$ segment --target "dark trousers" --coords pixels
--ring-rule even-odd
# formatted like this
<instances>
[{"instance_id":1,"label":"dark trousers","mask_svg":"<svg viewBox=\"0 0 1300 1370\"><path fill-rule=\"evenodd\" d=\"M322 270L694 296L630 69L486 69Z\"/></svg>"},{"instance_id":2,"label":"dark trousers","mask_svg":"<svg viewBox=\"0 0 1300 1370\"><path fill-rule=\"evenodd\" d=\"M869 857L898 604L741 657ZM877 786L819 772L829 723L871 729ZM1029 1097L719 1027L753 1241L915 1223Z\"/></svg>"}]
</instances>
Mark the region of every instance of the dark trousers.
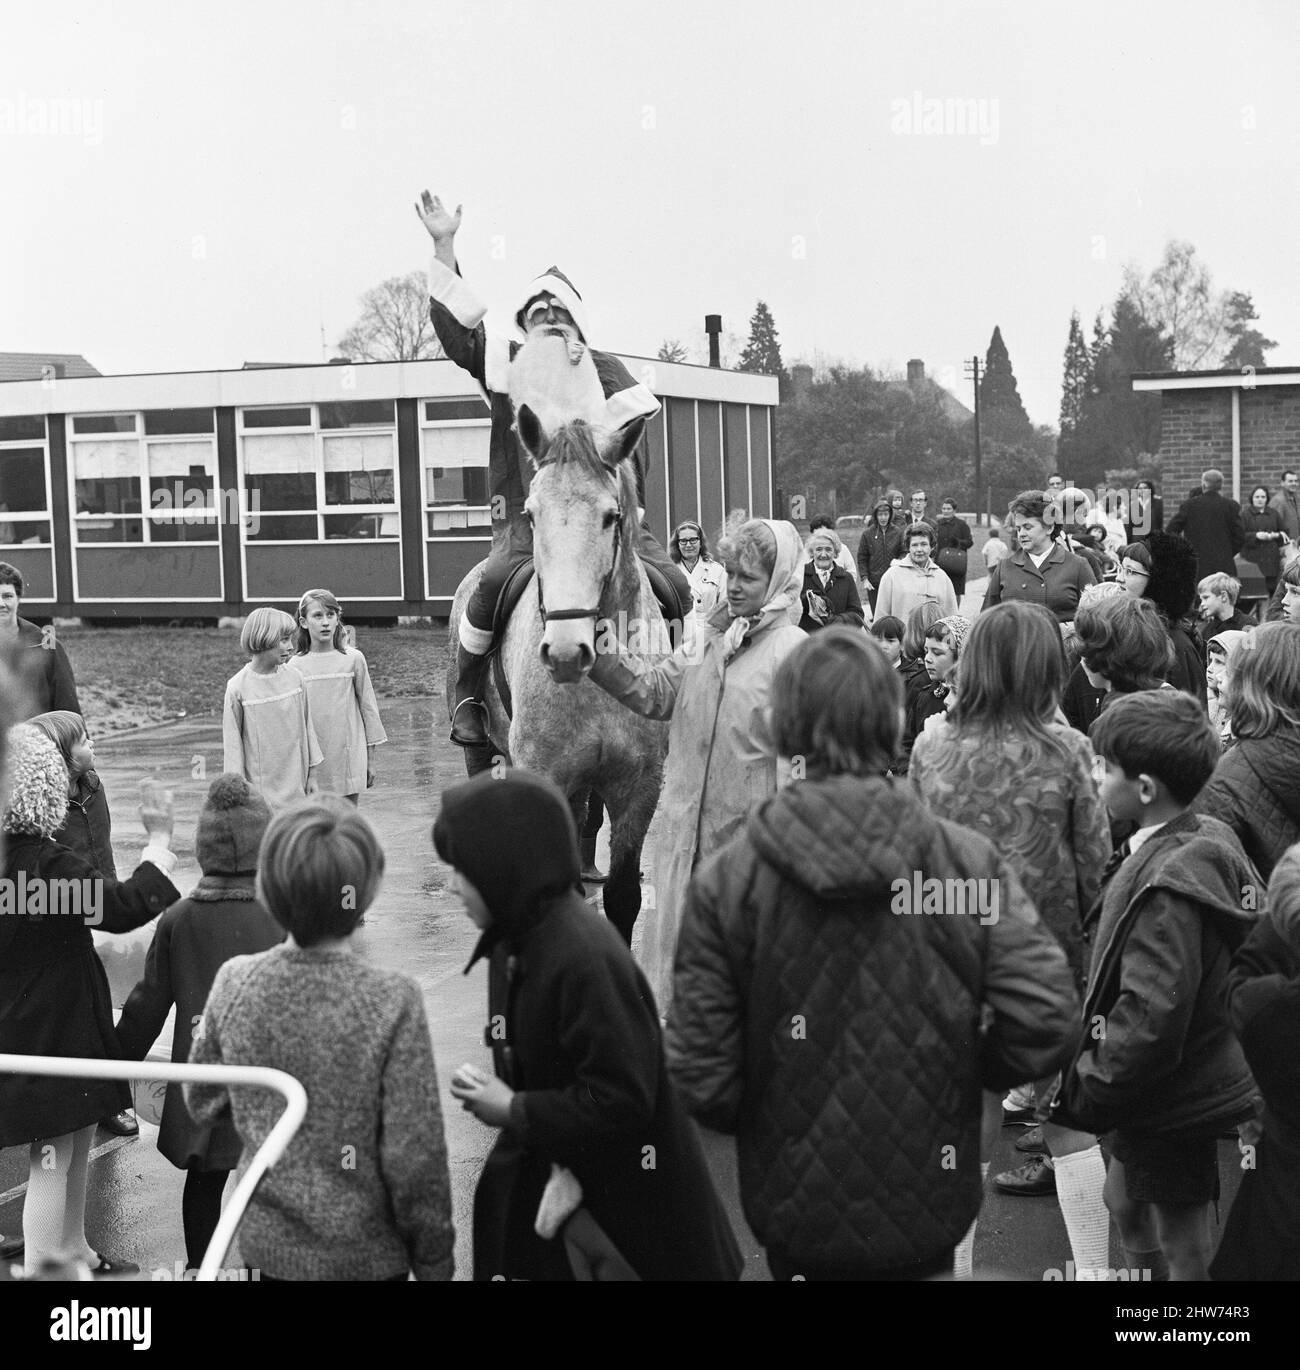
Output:
<instances>
[{"instance_id":1,"label":"dark trousers","mask_svg":"<svg viewBox=\"0 0 1300 1370\"><path fill-rule=\"evenodd\" d=\"M206 1171L191 1168L187 1171L182 1200L182 1218L188 1265L193 1268L200 1265L216 1229L220 1217L222 1194L231 1171L227 1170Z\"/></svg>"}]
</instances>

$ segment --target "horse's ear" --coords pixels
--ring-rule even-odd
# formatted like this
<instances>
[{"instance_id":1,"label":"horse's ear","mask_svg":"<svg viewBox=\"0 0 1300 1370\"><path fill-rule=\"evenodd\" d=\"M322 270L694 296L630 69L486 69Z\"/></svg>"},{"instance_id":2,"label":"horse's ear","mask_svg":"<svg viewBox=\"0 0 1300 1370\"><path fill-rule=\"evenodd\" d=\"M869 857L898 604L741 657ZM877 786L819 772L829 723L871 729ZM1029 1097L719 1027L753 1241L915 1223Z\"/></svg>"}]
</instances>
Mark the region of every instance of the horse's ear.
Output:
<instances>
[{"instance_id":1,"label":"horse's ear","mask_svg":"<svg viewBox=\"0 0 1300 1370\"><path fill-rule=\"evenodd\" d=\"M636 417L615 433L603 456L604 463L613 468L632 456L641 440L644 431L645 421L644 417Z\"/></svg>"},{"instance_id":2,"label":"horse's ear","mask_svg":"<svg viewBox=\"0 0 1300 1370\"><path fill-rule=\"evenodd\" d=\"M520 440L534 464L540 465L550 443L536 415L525 403L519 406L516 417L516 429Z\"/></svg>"}]
</instances>

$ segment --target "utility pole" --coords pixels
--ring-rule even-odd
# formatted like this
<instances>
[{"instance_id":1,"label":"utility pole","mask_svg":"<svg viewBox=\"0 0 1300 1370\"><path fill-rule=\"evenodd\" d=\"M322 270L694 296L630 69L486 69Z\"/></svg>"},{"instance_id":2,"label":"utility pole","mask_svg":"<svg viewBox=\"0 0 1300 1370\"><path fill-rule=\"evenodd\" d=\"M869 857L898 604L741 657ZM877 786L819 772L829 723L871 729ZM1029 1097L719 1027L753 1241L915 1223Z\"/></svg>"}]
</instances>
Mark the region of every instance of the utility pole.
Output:
<instances>
[{"instance_id":1,"label":"utility pole","mask_svg":"<svg viewBox=\"0 0 1300 1370\"><path fill-rule=\"evenodd\" d=\"M981 454L980 431L980 407L979 394L981 361L977 355L964 364L965 375L973 381L974 395L974 489L976 524L980 524L982 520L983 506L981 502Z\"/></svg>"}]
</instances>

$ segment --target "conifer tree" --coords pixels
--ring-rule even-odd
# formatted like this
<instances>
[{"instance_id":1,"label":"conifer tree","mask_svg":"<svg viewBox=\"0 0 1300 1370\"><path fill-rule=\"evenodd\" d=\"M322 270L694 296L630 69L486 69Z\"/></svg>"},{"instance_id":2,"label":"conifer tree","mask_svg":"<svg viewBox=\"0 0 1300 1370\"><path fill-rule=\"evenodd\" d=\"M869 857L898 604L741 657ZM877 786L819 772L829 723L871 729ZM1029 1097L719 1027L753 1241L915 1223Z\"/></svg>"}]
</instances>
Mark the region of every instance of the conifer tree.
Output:
<instances>
[{"instance_id":1,"label":"conifer tree","mask_svg":"<svg viewBox=\"0 0 1300 1370\"><path fill-rule=\"evenodd\" d=\"M1072 312L1064 358L1063 383L1059 422L1059 435L1057 457L1059 465L1068 465L1075 454L1077 438L1083 417L1084 404L1092 382L1092 369L1089 351L1083 339L1078 310Z\"/></svg>"},{"instance_id":2,"label":"conifer tree","mask_svg":"<svg viewBox=\"0 0 1300 1370\"><path fill-rule=\"evenodd\" d=\"M749 340L742 352L738 365L739 371L758 372L780 377L784 376L779 339L772 314L765 302L759 300L750 322Z\"/></svg>"},{"instance_id":3,"label":"conifer tree","mask_svg":"<svg viewBox=\"0 0 1300 1370\"><path fill-rule=\"evenodd\" d=\"M995 327L986 356L979 394L982 421L990 438L1012 444L1028 439L1033 434L1033 426L1020 398L1011 362L999 328Z\"/></svg>"}]
</instances>

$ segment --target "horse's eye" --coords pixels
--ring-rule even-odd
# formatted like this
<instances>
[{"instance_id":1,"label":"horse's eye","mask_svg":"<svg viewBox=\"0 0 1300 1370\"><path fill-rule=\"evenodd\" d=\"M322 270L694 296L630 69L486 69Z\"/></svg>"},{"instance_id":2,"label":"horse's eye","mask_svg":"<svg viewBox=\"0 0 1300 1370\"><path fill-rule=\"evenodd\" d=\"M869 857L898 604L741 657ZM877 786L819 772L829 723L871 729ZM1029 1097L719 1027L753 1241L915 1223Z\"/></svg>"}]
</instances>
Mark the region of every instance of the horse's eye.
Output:
<instances>
[{"instance_id":1,"label":"horse's eye","mask_svg":"<svg viewBox=\"0 0 1300 1370\"><path fill-rule=\"evenodd\" d=\"M606 530L612 528L617 522L619 517L616 511L608 511L603 518L603 526Z\"/></svg>"}]
</instances>

